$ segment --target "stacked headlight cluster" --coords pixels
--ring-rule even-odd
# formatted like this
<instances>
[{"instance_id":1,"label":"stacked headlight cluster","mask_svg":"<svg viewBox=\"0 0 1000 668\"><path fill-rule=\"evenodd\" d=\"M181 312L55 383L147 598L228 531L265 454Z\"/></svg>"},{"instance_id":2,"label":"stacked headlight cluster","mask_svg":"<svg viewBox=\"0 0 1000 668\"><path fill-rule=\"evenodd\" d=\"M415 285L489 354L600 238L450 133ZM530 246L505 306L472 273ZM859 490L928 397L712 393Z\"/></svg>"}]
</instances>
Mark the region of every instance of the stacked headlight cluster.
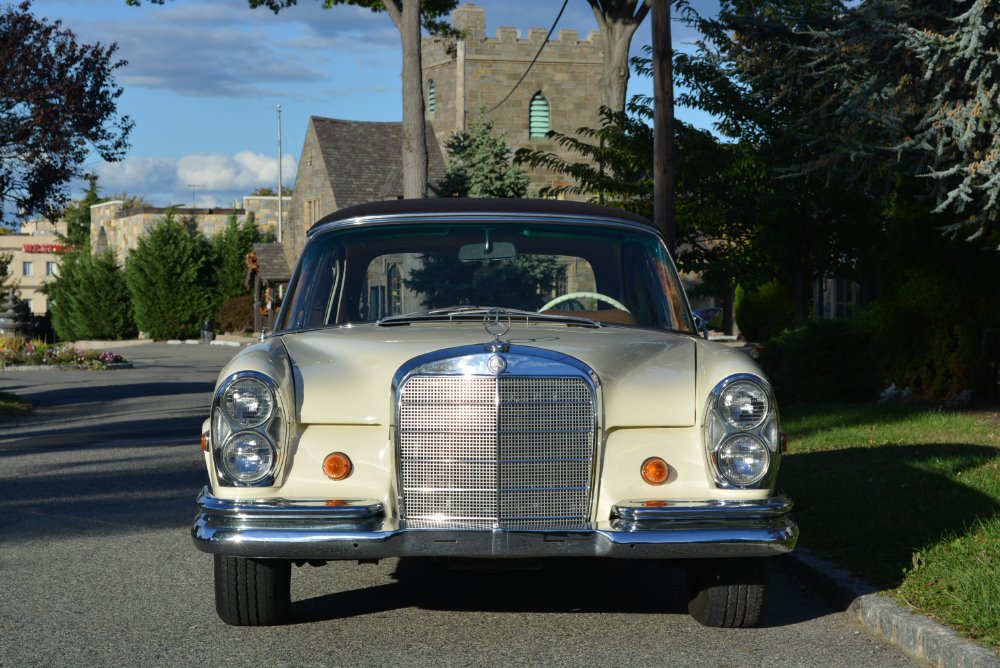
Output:
<instances>
[{"instance_id":1,"label":"stacked headlight cluster","mask_svg":"<svg viewBox=\"0 0 1000 668\"><path fill-rule=\"evenodd\" d=\"M234 486L267 485L273 484L279 457L282 427L275 383L270 377L254 371L242 371L232 375L221 384L215 396L212 414L212 437L214 457L220 483Z\"/></svg>"},{"instance_id":2,"label":"stacked headlight cluster","mask_svg":"<svg viewBox=\"0 0 1000 668\"><path fill-rule=\"evenodd\" d=\"M777 472L781 445L781 434L777 410L770 387L760 378L747 374L738 374L726 378L715 386L707 401L704 436L709 461L717 486L728 488L764 488L770 486Z\"/></svg>"}]
</instances>

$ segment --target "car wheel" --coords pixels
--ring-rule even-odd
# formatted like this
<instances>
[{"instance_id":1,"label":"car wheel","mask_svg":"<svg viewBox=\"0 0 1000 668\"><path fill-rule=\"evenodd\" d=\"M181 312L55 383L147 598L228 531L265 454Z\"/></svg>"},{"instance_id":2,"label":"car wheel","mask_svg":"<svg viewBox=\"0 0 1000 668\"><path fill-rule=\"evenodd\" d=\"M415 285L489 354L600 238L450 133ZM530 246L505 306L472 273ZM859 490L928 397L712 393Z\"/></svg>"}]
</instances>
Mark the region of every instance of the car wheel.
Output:
<instances>
[{"instance_id":1,"label":"car wheel","mask_svg":"<svg viewBox=\"0 0 1000 668\"><path fill-rule=\"evenodd\" d=\"M688 569L689 604L688 609L691 616L702 625L712 627L746 628L756 626L764 603L771 563L769 558L747 558L743 559L711 559L698 562Z\"/></svg>"},{"instance_id":2,"label":"car wheel","mask_svg":"<svg viewBox=\"0 0 1000 668\"><path fill-rule=\"evenodd\" d=\"M263 560L215 555L214 562L215 596L217 613L226 624L237 626L265 626L282 624L288 619L290 607L290 584L291 562L282 560Z\"/></svg>"}]
</instances>

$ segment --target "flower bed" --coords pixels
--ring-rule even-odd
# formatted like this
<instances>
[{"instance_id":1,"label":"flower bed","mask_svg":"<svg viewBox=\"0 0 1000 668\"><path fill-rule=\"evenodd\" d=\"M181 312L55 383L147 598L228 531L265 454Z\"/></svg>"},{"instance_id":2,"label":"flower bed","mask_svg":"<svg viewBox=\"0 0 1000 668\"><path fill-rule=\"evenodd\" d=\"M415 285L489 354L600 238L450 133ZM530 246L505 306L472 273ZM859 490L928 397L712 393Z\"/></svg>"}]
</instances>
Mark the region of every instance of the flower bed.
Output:
<instances>
[{"instance_id":1,"label":"flower bed","mask_svg":"<svg viewBox=\"0 0 1000 668\"><path fill-rule=\"evenodd\" d=\"M58 345L51 345L39 340L27 340L23 337L15 335L0 335L0 368L15 367L64 367L100 370L130 366L128 360L118 353L110 351L82 350L68 344Z\"/></svg>"}]
</instances>

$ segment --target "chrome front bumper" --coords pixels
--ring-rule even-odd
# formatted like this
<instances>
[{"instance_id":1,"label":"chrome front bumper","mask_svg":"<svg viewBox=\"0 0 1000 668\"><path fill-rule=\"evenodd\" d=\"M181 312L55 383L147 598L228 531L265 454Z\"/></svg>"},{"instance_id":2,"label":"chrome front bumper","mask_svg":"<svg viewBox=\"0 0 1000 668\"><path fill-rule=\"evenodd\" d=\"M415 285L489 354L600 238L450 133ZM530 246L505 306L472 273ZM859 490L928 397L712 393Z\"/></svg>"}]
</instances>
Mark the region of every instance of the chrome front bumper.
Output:
<instances>
[{"instance_id":1,"label":"chrome front bumper","mask_svg":"<svg viewBox=\"0 0 1000 668\"><path fill-rule=\"evenodd\" d=\"M206 487L198 498L199 511L191 531L197 548L208 553L238 557L307 560L358 560L401 557L542 558L546 557L699 558L772 556L792 551L798 538L798 527L789 515L791 501L782 495L751 502L660 502L629 501L614 506L614 518L587 528L561 529L407 529L404 523L385 517L383 503L363 500L237 502L215 498Z\"/></svg>"}]
</instances>

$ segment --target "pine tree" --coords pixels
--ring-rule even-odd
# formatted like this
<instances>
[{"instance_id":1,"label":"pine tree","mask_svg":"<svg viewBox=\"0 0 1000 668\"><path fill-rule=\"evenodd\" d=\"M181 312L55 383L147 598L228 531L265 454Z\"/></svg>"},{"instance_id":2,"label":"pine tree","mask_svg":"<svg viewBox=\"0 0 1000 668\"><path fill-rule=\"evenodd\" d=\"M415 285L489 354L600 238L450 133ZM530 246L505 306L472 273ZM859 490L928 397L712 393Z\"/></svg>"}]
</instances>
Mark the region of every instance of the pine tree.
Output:
<instances>
[{"instance_id":1,"label":"pine tree","mask_svg":"<svg viewBox=\"0 0 1000 668\"><path fill-rule=\"evenodd\" d=\"M1000 104L995 93L1000 83L1000 5L979 0L936 3L914 0L891 3L875 0L853 3L825 0L801 0L794 2L724 0L718 20L700 23L708 38L700 62L715 61L731 81L754 97L759 119L768 115L782 119L808 152L786 170L791 175L851 173L883 194L895 189L901 177L922 177L934 211L951 215L942 218L941 226L954 232L965 231L970 239L986 236L993 245L1000 244L1000 210L996 205L1000 188Z\"/></svg>"},{"instance_id":2,"label":"pine tree","mask_svg":"<svg viewBox=\"0 0 1000 668\"><path fill-rule=\"evenodd\" d=\"M125 277L134 306L136 323L141 331L157 340L195 336L199 330L202 322L211 318L215 304L215 292L213 288L209 243L199 234L190 234L187 225L176 219L172 211L168 211L148 233L140 239L136 248L130 253L126 263Z\"/></svg>"},{"instance_id":3,"label":"pine tree","mask_svg":"<svg viewBox=\"0 0 1000 668\"><path fill-rule=\"evenodd\" d=\"M455 133L445 144L450 159L444 180L434 190L441 197L485 197L518 198L525 196L529 180L523 170L512 164L512 153L506 142L505 136L492 137L493 123L481 116L473 124L470 130Z\"/></svg>"},{"instance_id":4,"label":"pine tree","mask_svg":"<svg viewBox=\"0 0 1000 668\"><path fill-rule=\"evenodd\" d=\"M135 336L137 332L132 313L132 305L124 274L112 252L92 256L87 249L64 254L60 264L60 273L56 280L46 285L53 325L58 337L65 341L93 339L104 340L118 340Z\"/></svg>"},{"instance_id":5,"label":"pine tree","mask_svg":"<svg viewBox=\"0 0 1000 668\"><path fill-rule=\"evenodd\" d=\"M247 289L244 282L246 275L246 257L253 249L253 244L260 239L251 214L241 223L234 212L229 218L225 229L211 239L213 261L215 272L214 281L217 292L217 303L220 304L231 297L247 294Z\"/></svg>"}]
</instances>

